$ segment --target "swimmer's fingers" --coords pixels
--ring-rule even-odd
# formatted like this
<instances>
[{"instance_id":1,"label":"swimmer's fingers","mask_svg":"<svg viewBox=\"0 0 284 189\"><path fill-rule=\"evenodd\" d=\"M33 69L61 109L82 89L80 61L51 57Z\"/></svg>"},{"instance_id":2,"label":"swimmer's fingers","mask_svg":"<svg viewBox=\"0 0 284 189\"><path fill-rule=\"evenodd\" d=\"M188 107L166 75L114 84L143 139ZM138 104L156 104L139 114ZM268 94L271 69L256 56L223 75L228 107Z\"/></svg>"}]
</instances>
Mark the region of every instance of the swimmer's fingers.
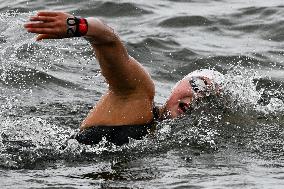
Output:
<instances>
[{"instance_id":1,"label":"swimmer's fingers","mask_svg":"<svg viewBox=\"0 0 284 189\"><path fill-rule=\"evenodd\" d=\"M60 32L58 28L27 28L27 31L31 33L44 34L58 35Z\"/></svg>"},{"instance_id":2,"label":"swimmer's fingers","mask_svg":"<svg viewBox=\"0 0 284 189\"><path fill-rule=\"evenodd\" d=\"M26 28L52 28L56 27L56 23L54 22L46 22L48 23L37 22L33 23L35 22L29 22L31 23L27 23L23 26Z\"/></svg>"},{"instance_id":3,"label":"swimmer's fingers","mask_svg":"<svg viewBox=\"0 0 284 189\"><path fill-rule=\"evenodd\" d=\"M30 21L35 21L50 22L55 22L56 20L56 18L55 17L41 16L32 16L31 18L30 16Z\"/></svg>"},{"instance_id":4,"label":"swimmer's fingers","mask_svg":"<svg viewBox=\"0 0 284 189\"><path fill-rule=\"evenodd\" d=\"M73 17L73 16L67 13L63 12L40 11L41 12L38 12L36 16L32 16L30 19L31 22L25 24L24 26L28 32L33 33L42 34L46 34L44 35L39 35L36 40L49 39L55 39L66 38L70 37L67 32L67 21L66 23L67 18Z\"/></svg>"}]
</instances>

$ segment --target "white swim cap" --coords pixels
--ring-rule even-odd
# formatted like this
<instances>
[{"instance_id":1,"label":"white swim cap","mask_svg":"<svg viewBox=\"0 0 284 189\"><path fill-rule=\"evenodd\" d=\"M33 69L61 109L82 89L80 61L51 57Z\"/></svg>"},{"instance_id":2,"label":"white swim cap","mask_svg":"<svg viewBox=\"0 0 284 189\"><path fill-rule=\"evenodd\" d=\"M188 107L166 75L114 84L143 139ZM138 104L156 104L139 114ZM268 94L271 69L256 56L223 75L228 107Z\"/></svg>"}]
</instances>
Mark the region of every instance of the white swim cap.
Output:
<instances>
[{"instance_id":1,"label":"white swim cap","mask_svg":"<svg viewBox=\"0 0 284 189\"><path fill-rule=\"evenodd\" d=\"M183 78L183 79L187 78L189 79L191 77L201 77L203 76L208 78L214 82L214 83L219 85L220 87L224 81L224 75L217 71L213 70L205 69L200 69L202 70L197 70L190 73Z\"/></svg>"}]
</instances>

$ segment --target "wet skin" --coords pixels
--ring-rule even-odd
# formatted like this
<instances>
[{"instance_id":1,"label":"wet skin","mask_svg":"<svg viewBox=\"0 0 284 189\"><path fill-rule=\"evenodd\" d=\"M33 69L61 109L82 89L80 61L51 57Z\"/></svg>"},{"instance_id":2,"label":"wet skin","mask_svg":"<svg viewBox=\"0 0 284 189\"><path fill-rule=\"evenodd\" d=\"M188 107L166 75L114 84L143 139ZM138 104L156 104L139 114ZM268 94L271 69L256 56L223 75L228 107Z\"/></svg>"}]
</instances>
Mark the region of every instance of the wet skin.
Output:
<instances>
[{"instance_id":1,"label":"wet skin","mask_svg":"<svg viewBox=\"0 0 284 189\"><path fill-rule=\"evenodd\" d=\"M203 91L198 91L192 87L190 83L191 77L186 77L179 81L173 89L170 96L169 97L165 104L164 108L165 108L164 112L164 117L169 118L174 118L179 117L185 114L185 113L190 107L193 101L198 98L202 98L205 94L204 95ZM197 77L202 80L206 86L206 88L210 88L211 87L213 82L208 78L206 77Z\"/></svg>"}]
</instances>

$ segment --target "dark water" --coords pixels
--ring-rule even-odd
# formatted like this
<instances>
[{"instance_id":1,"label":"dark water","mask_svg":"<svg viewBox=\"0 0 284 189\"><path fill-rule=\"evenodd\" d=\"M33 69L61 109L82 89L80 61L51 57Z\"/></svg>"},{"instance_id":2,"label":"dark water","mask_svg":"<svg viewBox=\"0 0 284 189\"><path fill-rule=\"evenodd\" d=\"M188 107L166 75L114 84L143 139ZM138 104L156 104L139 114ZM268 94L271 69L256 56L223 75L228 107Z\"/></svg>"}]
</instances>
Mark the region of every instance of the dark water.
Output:
<instances>
[{"instance_id":1,"label":"dark water","mask_svg":"<svg viewBox=\"0 0 284 189\"><path fill-rule=\"evenodd\" d=\"M54 1L26 0L2 1L0 3L1 16L0 55L1 64L0 73L0 120L0 178L1 188L194 188L283 188L284 184L284 49L284 0L212 0L102 1L91 0L85 1L62 0ZM192 114L177 120L160 123L156 133L140 141L133 141L128 145L116 147L103 141L99 145L90 147L82 145L68 138L78 127L84 117L107 88L89 44L82 39L53 40L42 42L34 42L34 35L26 33L22 26L29 16L42 9L67 11L82 16L98 16L104 19L117 30L128 49L129 53L143 64L150 73L156 85L156 102L161 105L166 99L175 83L186 74L197 69L216 69L225 75L224 90L221 99L213 99L203 102Z\"/></svg>"}]
</instances>

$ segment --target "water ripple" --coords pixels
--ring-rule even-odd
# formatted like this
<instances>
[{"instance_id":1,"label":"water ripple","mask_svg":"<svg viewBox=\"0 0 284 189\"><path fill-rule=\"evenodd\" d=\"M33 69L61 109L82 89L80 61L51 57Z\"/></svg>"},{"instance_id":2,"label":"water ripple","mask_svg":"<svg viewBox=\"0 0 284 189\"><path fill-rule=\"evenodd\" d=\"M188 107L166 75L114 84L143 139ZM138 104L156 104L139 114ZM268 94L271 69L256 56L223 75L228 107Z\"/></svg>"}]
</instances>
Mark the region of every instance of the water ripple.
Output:
<instances>
[{"instance_id":1,"label":"water ripple","mask_svg":"<svg viewBox=\"0 0 284 189\"><path fill-rule=\"evenodd\" d=\"M121 3L109 2L105 2L103 3L99 3L97 6L93 7L92 6L85 8L87 7L82 7L82 9L76 10L75 11L76 14L81 15L85 15L110 17L116 17L121 16L119 17L128 16L141 16L145 14L149 14L153 13L151 11L140 8L139 6L132 3Z\"/></svg>"},{"instance_id":2,"label":"water ripple","mask_svg":"<svg viewBox=\"0 0 284 189\"><path fill-rule=\"evenodd\" d=\"M177 17L173 17L165 20L159 23L159 26L166 27L179 28L183 27L200 26L207 26L212 24L213 22L210 20L204 17L200 16L179 16Z\"/></svg>"}]
</instances>

